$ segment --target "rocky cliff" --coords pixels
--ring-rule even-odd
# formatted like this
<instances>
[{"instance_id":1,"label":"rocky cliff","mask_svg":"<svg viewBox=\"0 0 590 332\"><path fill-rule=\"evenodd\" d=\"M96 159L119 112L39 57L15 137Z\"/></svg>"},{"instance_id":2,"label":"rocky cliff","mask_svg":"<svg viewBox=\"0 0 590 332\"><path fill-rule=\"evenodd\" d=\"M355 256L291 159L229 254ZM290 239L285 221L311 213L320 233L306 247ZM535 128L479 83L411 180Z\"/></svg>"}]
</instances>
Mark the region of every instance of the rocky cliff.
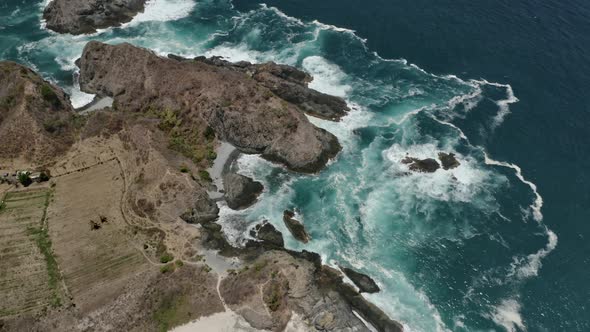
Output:
<instances>
[{"instance_id":1,"label":"rocky cliff","mask_svg":"<svg viewBox=\"0 0 590 332\"><path fill-rule=\"evenodd\" d=\"M82 34L96 32L97 29L105 28L119 25L130 21L138 13L143 11L146 0L52 0L44 10L43 17L46 20L47 28L60 33Z\"/></svg>"},{"instance_id":2,"label":"rocky cliff","mask_svg":"<svg viewBox=\"0 0 590 332\"><path fill-rule=\"evenodd\" d=\"M75 117L67 95L60 89L43 79L31 70L21 65L3 60L0 64L0 147L0 158L20 158L37 163L43 164L49 161L69 148L74 139Z\"/></svg>"},{"instance_id":3,"label":"rocky cliff","mask_svg":"<svg viewBox=\"0 0 590 332\"><path fill-rule=\"evenodd\" d=\"M117 110L150 113L169 119L170 132L187 134L204 133L209 126L219 139L227 141L244 153L260 154L266 159L284 164L292 170L302 172L316 172L340 151L340 146L335 136L311 124L304 114L305 109L279 96L257 79L243 71L208 63L204 61L162 58L148 50L127 44L109 45L98 42L90 42L86 46L79 61L81 89L85 92L114 97ZM289 80L274 75L274 79L284 82ZM307 87L298 86L313 95ZM304 103L309 106L320 101Z\"/></svg>"}]
</instances>

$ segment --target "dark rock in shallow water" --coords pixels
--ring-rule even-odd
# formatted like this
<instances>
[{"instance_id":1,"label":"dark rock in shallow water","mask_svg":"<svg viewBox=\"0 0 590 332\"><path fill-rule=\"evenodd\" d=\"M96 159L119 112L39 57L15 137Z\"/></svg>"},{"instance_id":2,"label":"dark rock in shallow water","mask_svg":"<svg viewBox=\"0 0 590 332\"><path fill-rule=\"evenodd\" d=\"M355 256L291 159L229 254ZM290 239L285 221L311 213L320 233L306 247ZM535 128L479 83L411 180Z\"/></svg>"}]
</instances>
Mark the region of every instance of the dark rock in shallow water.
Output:
<instances>
[{"instance_id":1,"label":"dark rock in shallow water","mask_svg":"<svg viewBox=\"0 0 590 332\"><path fill-rule=\"evenodd\" d=\"M372 303L366 300L362 295L355 291L351 285L345 284L339 284L338 291L344 298L363 318L371 323L378 331L387 332L404 332L403 326L400 323L389 318L382 310Z\"/></svg>"},{"instance_id":2,"label":"dark rock in shallow water","mask_svg":"<svg viewBox=\"0 0 590 332\"><path fill-rule=\"evenodd\" d=\"M294 216L294 212L289 210L285 210L284 213L283 220L285 224L289 230L296 239L301 242L306 243L311 239L305 229L303 224L297 220L293 218Z\"/></svg>"},{"instance_id":3,"label":"dark rock in shallow water","mask_svg":"<svg viewBox=\"0 0 590 332\"><path fill-rule=\"evenodd\" d=\"M60 33L67 33L76 34L93 33L100 29L119 25L131 21L134 16L144 10L146 0L54 0L46 6L42 17L46 20L47 28Z\"/></svg>"},{"instance_id":4,"label":"dark rock in shallow water","mask_svg":"<svg viewBox=\"0 0 590 332\"><path fill-rule=\"evenodd\" d=\"M409 169L413 171L420 172L424 172L431 173L435 171L441 167L436 160L431 158L423 159L419 159L407 156L403 159L401 163L409 164Z\"/></svg>"},{"instance_id":5,"label":"dark rock in shallow water","mask_svg":"<svg viewBox=\"0 0 590 332\"><path fill-rule=\"evenodd\" d=\"M461 163L455 158L455 154L453 153L447 153L441 152L437 155L442 164L443 169L448 170L448 169L452 169L458 167Z\"/></svg>"},{"instance_id":6,"label":"dark rock in shallow water","mask_svg":"<svg viewBox=\"0 0 590 332\"><path fill-rule=\"evenodd\" d=\"M234 210L248 207L254 203L259 195L263 190L263 186L260 182L252 180L251 178L235 173L230 173L224 176L223 181L225 195L225 199L229 207Z\"/></svg>"},{"instance_id":7,"label":"dark rock in shallow water","mask_svg":"<svg viewBox=\"0 0 590 332\"><path fill-rule=\"evenodd\" d=\"M344 267L340 267L342 271L346 274L346 276L352 280L355 285L359 288L360 292L373 293L379 292L381 290L371 277L353 270L349 268Z\"/></svg>"},{"instance_id":8,"label":"dark rock in shallow water","mask_svg":"<svg viewBox=\"0 0 590 332\"><path fill-rule=\"evenodd\" d=\"M256 225L250 232L251 236L259 240L268 244L280 247L284 247L284 242L282 234L280 231L276 230L274 226L265 220L261 223Z\"/></svg>"}]
</instances>

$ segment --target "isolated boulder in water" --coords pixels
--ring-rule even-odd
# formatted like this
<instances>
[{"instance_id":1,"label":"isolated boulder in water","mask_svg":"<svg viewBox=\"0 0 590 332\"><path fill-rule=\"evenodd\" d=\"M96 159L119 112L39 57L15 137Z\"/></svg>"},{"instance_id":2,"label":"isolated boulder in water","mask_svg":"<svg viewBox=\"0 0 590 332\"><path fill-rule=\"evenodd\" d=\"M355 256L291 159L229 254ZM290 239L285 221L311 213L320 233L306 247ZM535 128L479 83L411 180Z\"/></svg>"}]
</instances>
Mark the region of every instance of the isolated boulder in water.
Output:
<instances>
[{"instance_id":1,"label":"isolated boulder in water","mask_svg":"<svg viewBox=\"0 0 590 332\"><path fill-rule=\"evenodd\" d=\"M231 209L238 209L245 208L253 204L256 200L258 196L263 190L263 186L260 182L252 180L251 178L235 173L230 173L224 176L223 181L225 193L225 198L228 205Z\"/></svg>"},{"instance_id":2,"label":"isolated boulder in water","mask_svg":"<svg viewBox=\"0 0 590 332\"><path fill-rule=\"evenodd\" d=\"M258 240L268 244L280 247L284 247L284 242L283 237L281 232L277 230L272 224L268 223L265 219L262 223L258 224L250 231L250 235Z\"/></svg>"},{"instance_id":3,"label":"isolated boulder in water","mask_svg":"<svg viewBox=\"0 0 590 332\"><path fill-rule=\"evenodd\" d=\"M381 290L372 278L362 273L360 273L349 268L344 267L340 267L343 272L345 273L348 278L352 280L355 285L359 288L360 292L373 293L379 292Z\"/></svg>"},{"instance_id":4,"label":"isolated boulder in water","mask_svg":"<svg viewBox=\"0 0 590 332\"><path fill-rule=\"evenodd\" d=\"M443 169L448 170L448 169L452 169L458 167L461 163L455 158L455 154L453 153L448 153L440 152L438 155L440 161L441 161Z\"/></svg>"},{"instance_id":5,"label":"isolated boulder in water","mask_svg":"<svg viewBox=\"0 0 590 332\"><path fill-rule=\"evenodd\" d=\"M413 171L419 172L423 172L432 173L441 167L436 160L431 158L424 159L420 159L409 157L405 157L401 162L405 164L409 164L409 169Z\"/></svg>"},{"instance_id":6,"label":"isolated boulder in water","mask_svg":"<svg viewBox=\"0 0 590 332\"><path fill-rule=\"evenodd\" d=\"M301 242L306 243L311 239L309 235L306 231L304 225L299 221L294 218L294 212L289 210L285 210L284 213L283 220L285 224L289 230L296 239Z\"/></svg>"}]
</instances>

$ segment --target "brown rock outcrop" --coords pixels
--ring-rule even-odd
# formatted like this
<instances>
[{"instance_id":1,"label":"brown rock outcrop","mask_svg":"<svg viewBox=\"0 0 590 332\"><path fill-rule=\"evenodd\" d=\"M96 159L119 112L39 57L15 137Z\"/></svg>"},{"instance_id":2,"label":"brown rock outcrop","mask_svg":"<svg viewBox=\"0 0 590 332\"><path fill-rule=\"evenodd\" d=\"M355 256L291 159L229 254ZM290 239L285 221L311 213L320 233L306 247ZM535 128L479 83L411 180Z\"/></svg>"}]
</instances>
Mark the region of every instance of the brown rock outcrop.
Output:
<instances>
[{"instance_id":1,"label":"brown rock outcrop","mask_svg":"<svg viewBox=\"0 0 590 332\"><path fill-rule=\"evenodd\" d=\"M266 87L242 72L197 61L181 61L159 57L150 51L127 44L109 45L94 41L87 44L79 62L81 87L83 91L113 97L115 106L118 110L152 112L170 111L179 119L175 123L179 130L195 128L203 133L209 125L215 132L217 137L230 143L243 152L260 154L266 159L284 164L292 170L302 172L316 172L338 153L341 148L335 136L311 124L297 105L280 98Z\"/></svg>"},{"instance_id":2,"label":"brown rock outcrop","mask_svg":"<svg viewBox=\"0 0 590 332\"><path fill-rule=\"evenodd\" d=\"M138 13L143 11L146 0L53 0L46 7L42 16L46 20L47 28L60 33L82 34L87 33L94 33L98 29L114 26L118 26L122 23L128 22Z\"/></svg>"}]
</instances>

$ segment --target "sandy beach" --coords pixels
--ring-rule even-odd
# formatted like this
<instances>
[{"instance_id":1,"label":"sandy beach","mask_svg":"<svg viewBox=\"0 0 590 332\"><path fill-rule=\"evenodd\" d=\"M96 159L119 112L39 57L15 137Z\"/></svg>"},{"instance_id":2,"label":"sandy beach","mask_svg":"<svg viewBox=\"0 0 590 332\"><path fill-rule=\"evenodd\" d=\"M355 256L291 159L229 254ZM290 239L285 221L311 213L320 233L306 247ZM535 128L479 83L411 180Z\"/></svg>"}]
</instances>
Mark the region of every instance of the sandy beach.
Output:
<instances>
[{"instance_id":1,"label":"sandy beach","mask_svg":"<svg viewBox=\"0 0 590 332\"><path fill-rule=\"evenodd\" d=\"M217 156L212 166L207 169L213 181L213 183L217 189L216 191L207 191L211 199L218 200L222 198L224 194L223 191L223 175L229 171L234 160L235 160L239 157L240 153L234 146L226 142L222 142L220 146L216 149Z\"/></svg>"},{"instance_id":2,"label":"sandy beach","mask_svg":"<svg viewBox=\"0 0 590 332\"><path fill-rule=\"evenodd\" d=\"M113 98L109 97L104 97L99 99L95 98L92 102L77 109L77 111L81 114L85 114L108 107L112 107L114 100Z\"/></svg>"}]
</instances>

